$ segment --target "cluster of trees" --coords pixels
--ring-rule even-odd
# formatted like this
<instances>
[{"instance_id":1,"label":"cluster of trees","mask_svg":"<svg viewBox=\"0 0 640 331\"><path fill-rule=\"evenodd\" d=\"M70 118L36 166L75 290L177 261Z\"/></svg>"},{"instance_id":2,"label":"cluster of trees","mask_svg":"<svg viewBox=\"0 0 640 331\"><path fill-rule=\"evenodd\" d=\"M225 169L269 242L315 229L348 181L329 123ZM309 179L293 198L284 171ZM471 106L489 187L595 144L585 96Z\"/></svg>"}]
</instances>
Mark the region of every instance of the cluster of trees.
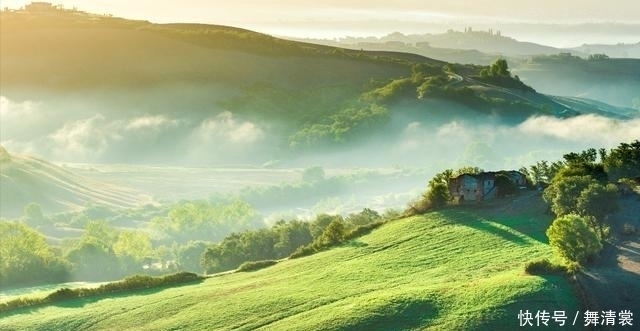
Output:
<instances>
[{"instance_id":1,"label":"cluster of trees","mask_svg":"<svg viewBox=\"0 0 640 331\"><path fill-rule=\"evenodd\" d=\"M47 244L45 237L30 227L22 223L17 222L1 221L0 226L0 270L0 287L6 287L42 283L54 282L68 278L71 266L69 262L61 258L59 253Z\"/></svg>"},{"instance_id":2,"label":"cluster of trees","mask_svg":"<svg viewBox=\"0 0 640 331\"><path fill-rule=\"evenodd\" d=\"M167 217L156 217L151 220L153 229L157 231L158 236L166 242L176 242L183 243L192 240L217 241L222 240L228 233L258 228L264 225L258 212L246 201L239 199L224 199L212 202L203 200L199 201L188 201L177 204L169 211Z\"/></svg>"},{"instance_id":3,"label":"cluster of trees","mask_svg":"<svg viewBox=\"0 0 640 331\"><path fill-rule=\"evenodd\" d=\"M604 148L597 151L592 148L579 153L571 153L564 155L564 161L561 166L554 169L547 168L549 172L555 173L549 185L543 193L543 198L549 203L551 211L557 216L547 231L550 244L557 254L568 261L582 265L591 261L596 257L609 236L609 225L606 217L617 210L618 188L612 181L622 181L640 178L640 140L632 143L623 143L607 152Z\"/></svg>"},{"instance_id":4,"label":"cluster of trees","mask_svg":"<svg viewBox=\"0 0 640 331\"><path fill-rule=\"evenodd\" d=\"M529 168L523 167L519 169L520 172L526 175L528 181L531 186L546 187L551 180L553 179L560 169L562 169L565 165L564 161L559 160L551 163L545 160L543 161L539 161L535 164L530 166Z\"/></svg>"},{"instance_id":5,"label":"cluster of trees","mask_svg":"<svg viewBox=\"0 0 640 331\"><path fill-rule=\"evenodd\" d=\"M511 73L508 68L508 62L504 59L497 59L494 63L480 71L480 76L483 77L511 77Z\"/></svg>"},{"instance_id":6,"label":"cluster of trees","mask_svg":"<svg viewBox=\"0 0 640 331\"><path fill-rule=\"evenodd\" d=\"M212 273L235 269L245 262L280 259L290 255L303 247L316 243L325 246L331 246L343 241L347 232L361 226L377 222L382 218L378 213L370 209L364 209L362 212L350 215L345 218L339 215L320 214L313 221L309 222L294 220L288 222L280 221L270 228L236 233L231 234L219 243L211 245L206 248L201 260L202 268L208 273Z\"/></svg>"},{"instance_id":7,"label":"cluster of trees","mask_svg":"<svg viewBox=\"0 0 640 331\"><path fill-rule=\"evenodd\" d=\"M79 212L45 215L38 204L32 203L25 207L23 217L16 220L1 220L0 228L0 285L13 287L47 283L56 283L74 280L92 280L96 281L118 279L131 274L163 274L181 269L196 272L202 271L200 263L202 253L211 242L220 241L229 233L262 227L264 223L255 209L245 201L238 199L220 199L216 202L198 201L184 201L170 207L148 208L117 212L103 206L90 206ZM54 244L48 243L43 233L66 235L81 232L81 236L74 239L68 238ZM140 219L152 220L140 227Z\"/></svg>"},{"instance_id":8,"label":"cluster of trees","mask_svg":"<svg viewBox=\"0 0 640 331\"><path fill-rule=\"evenodd\" d=\"M535 90L529 86L523 83L517 75L513 76L509 70L507 61L504 59L497 59L494 63L487 67L479 71L479 79L483 81L505 87L523 90L531 92L535 92Z\"/></svg>"},{"instance_id":9,"label":"cluster of trees","mask_svg":"<svg viewBox=\"0 0 640 331\"><path fill-rule=\"evenodd\" d=\"M142 265L154 260L154 252L150 235L146 232L133 230L118 230L104 221L90 221L85 228L83 235L77 240L69 240L63 247L64 258L72 264L71 272L73 279L84 280L103 280L120 278L125 275L142 271Z\"/></svg>"},{"instance_id":10,"label":"cluster of trees","mask_svg":"<svg viewBox=\"0 0 640 331\"><path fill-rule=\"evenodd\" d=\"M345 142L348 137L354 137L360 132L366 132L370 129L388 121L389 117L389 111L386 106L375 103L360 101L324 118L319 122L302 126L300 129L289 137L289 146L293 149L297 149L324 144L341 143Z\"/></svg>"},{"instance_id":11,"label":"cluster of trees","mask_svg":"<svg viewBox=\"0 0 640 331\"><path fill-rule=\"evenodd\" d=\"M84 225L82 235L76 239L64 239L60 245L50 245L43 235L29 225L46 226L59 219L60 215L44 216L38 205L33 204L25 207L25 215L21 220L0 222L0 285L13 287L47 283L58 283L74 280L97 281L118 279L133 274L159 275L180 270L195 272L215 272L234 269L245 262L283 258L290 255L301 248L315 243L314 248L331 246L346 239L346 234L353 229L379 221L382 217L370 208L346 217L321 214L309 222L299 220L281 221L269 228L262 228L263 223L248 203L237 199L224 202L205 202L201 201L181 202L169 210L166 217L155 217L146 230L133 230L113 226L113 216L107 220L86 219L90 216L109 216L113 211L100 208L89 208L83 212L66 216ZM312 182L322 182L325 174L321 168L310 168L304 174L305 179Z\"/></svg>"},{"instance_id":12,"label":"cluster of trees","mask_svg":"<svg viewBox=\"0 0 640 331\"><path fill-rule=\"evenodd\" d=\"M81 238L73 240L67 240L59 247L51 246L46 240L44 236L25 223L14 221L0 222L0 285L9 287L45 283L65 282L71 280L105 280L119 278L125 275L142 271L142 265L152 260L154 256L150 235L141 231L127 230L119 231L102 221L92 221L88 223Z\"/></svg>"}]
</instances>

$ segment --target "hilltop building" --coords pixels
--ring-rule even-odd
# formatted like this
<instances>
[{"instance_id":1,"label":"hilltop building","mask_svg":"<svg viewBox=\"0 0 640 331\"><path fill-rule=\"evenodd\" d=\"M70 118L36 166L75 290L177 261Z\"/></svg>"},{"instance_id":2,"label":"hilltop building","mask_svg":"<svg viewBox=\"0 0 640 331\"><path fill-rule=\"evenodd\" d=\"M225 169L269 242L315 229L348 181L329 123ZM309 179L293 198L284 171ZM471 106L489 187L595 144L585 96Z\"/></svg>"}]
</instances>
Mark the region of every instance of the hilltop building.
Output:
<instances>
[{"instance_id":1,"label":"hilltop building","mask_svg":"<svg viewBox=\"0 0 640 331\"><path fill-rule=\"evenodd\" d=\"M46 2L33 2L25 6L25 10L31 12L46 12L55 11L59 9L51 4L52 3Z\"/></svg>"},{"instance_id":2,"label":"hilltop building","mask_svg":"<svg viewBox=\"0 0 640 331\"><path fill-rule=\"evenodd\" d=\"M476 201L481 201L493 199L499 196L499 189L495 182L498 175L504 175L517 187L525 187L527 182L526 176L522 173L514 170L507 171L503 171L493 172L483 172L476 174L462 174L449 180L448 184L450 193L454 200L459 202Z\"/></svg>"}]
</instances>

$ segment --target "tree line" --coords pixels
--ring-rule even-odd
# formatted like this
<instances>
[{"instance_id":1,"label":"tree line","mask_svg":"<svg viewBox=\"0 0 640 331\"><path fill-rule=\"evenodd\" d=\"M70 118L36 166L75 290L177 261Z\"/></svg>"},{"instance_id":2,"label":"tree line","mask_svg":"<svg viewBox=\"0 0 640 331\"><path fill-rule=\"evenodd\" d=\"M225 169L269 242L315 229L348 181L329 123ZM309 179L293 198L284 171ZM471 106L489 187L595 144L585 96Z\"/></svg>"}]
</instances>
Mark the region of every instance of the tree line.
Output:
<instances>
[{"instance_id":1,"label":"tree line","mask_svg":"<svg viewBox=\"0 0 640 331\"><path fill-rule=\"evenodd\" d=\"M281 259L289 256L296 257L311 254L315 252L341 243L354 236L354 231L389 218L395 217L393 213L382 215L373 210L366 208L359 213L354 213L346 217L324 214L317 215L314 220L308 222L297 220L292 220L287 222L283 220L278 222L270 228L233 233L219 243L208 246L202 255L201 266L208 273L213 273L236 269L245 262Z\"/></svg>"}]
</instances>

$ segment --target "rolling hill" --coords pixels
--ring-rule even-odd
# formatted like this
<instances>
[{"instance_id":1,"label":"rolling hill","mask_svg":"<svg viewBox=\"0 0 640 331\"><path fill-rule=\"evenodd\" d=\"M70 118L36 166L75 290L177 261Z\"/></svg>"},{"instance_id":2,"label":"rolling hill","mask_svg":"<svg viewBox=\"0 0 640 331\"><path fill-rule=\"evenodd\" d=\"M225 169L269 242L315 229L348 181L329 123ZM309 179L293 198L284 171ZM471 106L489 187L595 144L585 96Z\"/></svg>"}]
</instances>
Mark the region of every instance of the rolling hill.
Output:
<instances>
[{"instance_id":1,"label":"rolling hill","mask_svg":"<svg viewBox=\"0 0 640 331\"><path fill-rule=\"evenodd\" d=\"M219 275L208 279L201 284L67 301L50 306L31 308L7 312L0 321L1 329L35 330L45 328L49 330L163 330L170 329L193 330L418 330L504 330L518 328L518 311L563 310L570 316L581 309L567 280L558 276L531 276L523 273L524 261L550 255L550 248L543 238L549 220L543 213L544 205L536 194L528 198L510 201L492 210L444 211L393 221L365 236L328 251L303 258L282 261L274 266L254 272ZM549 329L572 329L571 320L562 328L550 321Z\"/></svg>"},{"instance_id":2,"label":"rolling hill","mask_svg":"<svg viewBox=\"0 0 640 331\"><path fill-rule=\"evenodd\" d=\"M2 12L0 81L3 97L27 111L33 124L18 130L20 111L9 112L1 140L11 142L11 150L21 150L26 145L36 146L38 154L48 159L109 163L176 163L180 164L243 163L260 164L276 159L292 159L298 156L344 147L350 148L363 141L398 140L399 130L393 124L442 120L447 121L460 117L476 122L484 120L517 123L536 115L564 116L581 114L515 81L490 81L478 79L483 66L455 65L414 54L386 51L353 50L285 40L238 28L199 24L158 24L65 10L47 14L18 11Z\"/></svg>"},{"instance_id":3,"label":"rolling hill","mask_svg":"<svg viewBox=\"0 0 640 331\"><path fill-rule=\"evenodd\" d=\"M150 198L139 192L127 188L89 179L75 174L63 168L34 157L15 155L10 155L4 148L0 147L0 151L2 155L0 162L0 217L17 217L21 216L26 205L33 202L39 204L45 212L57 212L83 208L90 204L94 204L121 208L131 207L151 202Z\"/></svg>"},{"instance_id":4,"label":"rolling hill","mask_svg":"<svg viewBox=\"0 0 640 331\"><path fill-rule=\"evenodd\" d=\"M513 71L517 74L528 84L535 87L542 93L572 97L586 98L609 104L615 107L624 107L629 108L637 105L640 101L640 59L624 58L584 59L569 53L564 53L559 55L537 56L517 66ZM637 107L635 116L639 116Z\"/></svg>"}]
</instances>

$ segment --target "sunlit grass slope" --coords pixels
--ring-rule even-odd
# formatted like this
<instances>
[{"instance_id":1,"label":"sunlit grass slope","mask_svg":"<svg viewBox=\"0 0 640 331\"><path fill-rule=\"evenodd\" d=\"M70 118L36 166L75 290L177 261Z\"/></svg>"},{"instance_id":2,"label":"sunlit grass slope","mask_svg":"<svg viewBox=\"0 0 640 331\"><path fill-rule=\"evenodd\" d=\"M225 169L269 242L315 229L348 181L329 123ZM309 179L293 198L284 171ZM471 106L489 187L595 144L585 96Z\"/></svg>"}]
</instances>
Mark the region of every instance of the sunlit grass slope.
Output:
<instances>
[{"instance_id":1,"label":"sunlit grass slope","mask_svg":"<svg viewBox=\"0 0 640 331\"><path fill-rule=\"evenodd\" d=\"M548 245L539 239L548 221L533 217L518 217L484 218L473 211L444 211L392 222L346 245L308 257L282 262L272 267L254 272L233 274L210 278L201 284L145 293L72 301L53 306L18 311L0 319L0 329L39 330L242 330L409 330L418 329L441 330L509 330L518 328L518 310L565 310L569 316L579 308L568 281L561 277L540 277L523 274L524 261L550 254ZM526 234L513 229L531 232Z\"/></svg>"}]
</instances>

